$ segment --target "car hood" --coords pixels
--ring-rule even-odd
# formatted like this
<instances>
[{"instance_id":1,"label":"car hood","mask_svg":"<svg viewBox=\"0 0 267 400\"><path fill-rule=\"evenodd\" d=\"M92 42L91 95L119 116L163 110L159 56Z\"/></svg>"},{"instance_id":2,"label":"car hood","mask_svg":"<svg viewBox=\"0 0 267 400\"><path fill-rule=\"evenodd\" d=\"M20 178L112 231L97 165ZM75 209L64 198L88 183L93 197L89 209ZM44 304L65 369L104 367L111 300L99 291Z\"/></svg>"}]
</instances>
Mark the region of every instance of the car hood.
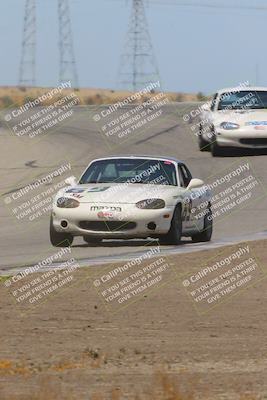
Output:
<instances>
[{"instance_id":1,"label":"car hood","mask_svg":"<svg viewBox=\"0 0 267 400\"><path fill-rule=\"evenodd\" d=\"M239 124L240 126L244 126L250 123L257 125L267 125L267 110L235 110L227 111L223 110L225 111L219 111L215 112L213 117L214 119L214 125L216 126L223 122L231 122Z\"/></svg>"},{"instance_id":2,"label":"car hood","mask_svg":"<svg viewBox=\"0 0 267 400\"><path fill-rule=\"evenodd\" d=\"M138 184L126 184L105 183L99 184L78 185L71 187L67 187L59 191L56 197L57 198L62 196L76 199L81 203L90 203L95 202L99 203L126 204L134 204L139 201L154 198L160 198L169 203L174 203L174 200L184 193L185 189L176 186L160 185Z\"/></svg>"}]
</instances>

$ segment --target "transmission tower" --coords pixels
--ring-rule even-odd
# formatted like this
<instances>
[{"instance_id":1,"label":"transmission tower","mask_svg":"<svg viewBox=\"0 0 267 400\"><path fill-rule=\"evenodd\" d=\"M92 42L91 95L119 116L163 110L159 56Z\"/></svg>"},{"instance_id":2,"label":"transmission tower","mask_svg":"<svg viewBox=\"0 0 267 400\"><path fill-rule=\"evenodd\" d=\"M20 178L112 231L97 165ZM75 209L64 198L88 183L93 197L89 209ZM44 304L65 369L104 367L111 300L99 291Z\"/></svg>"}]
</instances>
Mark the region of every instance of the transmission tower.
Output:
<instances>
[{"instance_id":1,"label":"transmission tower","mask_svg":"<svg viewBox=\"0 0 267 400\"><path fill-rule=\"evenodd\" d=\"M132 8L129 27L126 40L124 51L121 57L119 72L119 83L121 87L131 90L136 91L143 88L151 82L156 82L160 80L156 61L149 32L148 27L143 0L132 0Z\"/></svg>"},{"instance_id":2,"label":"transmission tower","mask_svg":"<svg viewBox=\"0 0 267 400\"><path fill-rule=\"evenodd\" d=\"M72 35L71 23L69 5L68 0L58 0L58 7L59 29L59 48L60 58L59 79L59 83L71 81L73 87L78 88L78 79L74 51Z\"/></svg>"},{"instance_id":3,"label":"transmission tower","mask_svg":"<svg viewBox=\"0 0 267 400\"><path fill-rule=\"evenodd\" d=\"M20 66L19 73L19 86L35 86L35 67L36 45L36 5L35 0L26 0L25 5L25 11L23 32L22 41L22 49Z\"/></svg>"}]
</instances>

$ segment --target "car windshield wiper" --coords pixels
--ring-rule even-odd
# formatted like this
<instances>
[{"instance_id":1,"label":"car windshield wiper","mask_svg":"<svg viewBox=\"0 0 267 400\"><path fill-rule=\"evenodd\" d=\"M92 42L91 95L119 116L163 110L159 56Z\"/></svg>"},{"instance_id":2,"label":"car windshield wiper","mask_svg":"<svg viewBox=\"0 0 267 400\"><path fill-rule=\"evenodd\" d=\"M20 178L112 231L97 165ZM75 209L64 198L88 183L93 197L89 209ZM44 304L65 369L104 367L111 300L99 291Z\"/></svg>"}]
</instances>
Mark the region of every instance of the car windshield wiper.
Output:
<instances>
[{"instance_id":1,"label":"car windshield wiper","mask_svg":"<svg viewBox=\"0 0 267 400\"><path fill-rule=\"evenodd\" d=\"M267 109L267 106L252 106L247 109Z\"/></svg>"},{"instance_id":2,"label":"car windshield wiper","mask_svg":"<svg viewBox=\"0 0 267 400\"><path fill-rule=\"evenodd\" d=\"M92 180L88 181L82 184L96 184L109 183L113 183L109 181L103 181Z\"/></svg>"},{"instance_id":3,"label":"car windshield wiper","mask_svg":"<svg viewBox=\"0 0 267 400\"><path fill-rule=\"evenodd\" d=\"M218 111L222 111L227 110L227 111L238 110L242 110L242 108L236 107L225 106L225 107L218 108Z\"/></svg>"},{"instance_id":4,"label":"car windshield wiper","mask_svg":"<svg viewBox=\"0 0 267 400\"><path fill-rule=\"evenodd\" d=\"M222 108L218 108L218 111L223 111L225 110L230 111L237 110L241 111L245 111L253 109L267 109L267 106L244 106L241 108L237 107L233 107L229 108L228 107Z\"/></svg>"}]
</instances>

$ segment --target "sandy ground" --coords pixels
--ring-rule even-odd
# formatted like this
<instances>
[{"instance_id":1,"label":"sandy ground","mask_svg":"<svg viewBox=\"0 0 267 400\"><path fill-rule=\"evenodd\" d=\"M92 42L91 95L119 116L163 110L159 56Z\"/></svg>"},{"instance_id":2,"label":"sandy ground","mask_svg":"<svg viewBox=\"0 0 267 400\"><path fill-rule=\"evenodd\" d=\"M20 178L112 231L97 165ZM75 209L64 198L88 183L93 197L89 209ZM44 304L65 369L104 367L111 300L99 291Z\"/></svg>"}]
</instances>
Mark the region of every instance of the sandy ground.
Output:
<instances>
[{"instance_id":1,"label":"sandy ground","mask_svg":"<svg viewBox=\"0 0 267 400\"><path fill-rule=\"evenodd\" d=\"M0 327L1 342L0 363L0 400L21 400L94 399L164 399L168 400L193 399L267 399L267 378L266 303L267 297L265 273L267 258L266 241L249 243L263 270L261 279L252 280L253 285L233 296L204 314L199 314L182 284L185 274L198 272L203 264L212 257L217 260L231 248L170 257L169 261L176 275L165 284L151 292L143 292L136 302L114 312L108 311L92 283L96 276L106 270L106 266L84 268L75 272L75 284L56 295L50 295L45 302L31 309L19 306L8 292L4 281L0 283L1 322Z\"/></svg>"}]
</instances>

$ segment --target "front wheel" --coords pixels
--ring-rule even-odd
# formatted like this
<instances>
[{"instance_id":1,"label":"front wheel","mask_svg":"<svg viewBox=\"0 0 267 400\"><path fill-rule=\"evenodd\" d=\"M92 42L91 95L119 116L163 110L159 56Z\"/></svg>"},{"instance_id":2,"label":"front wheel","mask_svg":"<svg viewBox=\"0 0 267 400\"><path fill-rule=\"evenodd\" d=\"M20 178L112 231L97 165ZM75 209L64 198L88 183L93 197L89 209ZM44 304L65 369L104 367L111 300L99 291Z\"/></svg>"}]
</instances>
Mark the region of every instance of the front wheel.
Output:
<instances>
[{"instance_id":1,"label":"front wheel","mask_svg":"<svg viewBox=\"0 0 267 400\"><path fill-rule=\"evenodd\" d=\"M193 242L207 242L211 240L213 229L213 225L212 212L210 208L209 208L207 213L204 218L204 225L203 230L196 234L191 237Z\"/></svg>"},{"instance_id":2,"label":"front wheel","mask_svg":"<svg viewBox=\"0 0 267 400\"><path fill-rule=\"evenodd\" d=\"M212 156L215 157L222 155L222 148L217 144L216 140L212 143L211 143L210 147Z\"/></svg>"},{"instance_id":3,"label":"front wheel","mask_svg":"<svg viewBox=\"0 0 267 400\"><path fill-rule=\"evenodd\" d=\"M171 223L171 226L169 232L165 235L160 238L160 243L166 245L176 245L180 244L182 233L182 221L181 210L181 206L176 206Z\"/></svg>"},{"instance_id":4,"label":"front wheel","mask_svg":"<svg viewBox=\"0 0 267 400\"><path fill-rule=\"evenodd\" d=\"M210 149L210 143L203 138L202 133L202 127L199 128L198 142L199 150L202 152L211 150Z\"/></svg>"},{"instance_id":5,"label":"front wheel","mask_svg":"<svg viewBox=\"0 0 267 400\"><path fill-rule=\"evenodd\" d=\"M53 223L53 219L51 215L50 224L50 240L51 244L55 247L70 247L73 242L73 237L71 234L62 232L57 232L54 227Z\"/></svg>"}]
</instances>

